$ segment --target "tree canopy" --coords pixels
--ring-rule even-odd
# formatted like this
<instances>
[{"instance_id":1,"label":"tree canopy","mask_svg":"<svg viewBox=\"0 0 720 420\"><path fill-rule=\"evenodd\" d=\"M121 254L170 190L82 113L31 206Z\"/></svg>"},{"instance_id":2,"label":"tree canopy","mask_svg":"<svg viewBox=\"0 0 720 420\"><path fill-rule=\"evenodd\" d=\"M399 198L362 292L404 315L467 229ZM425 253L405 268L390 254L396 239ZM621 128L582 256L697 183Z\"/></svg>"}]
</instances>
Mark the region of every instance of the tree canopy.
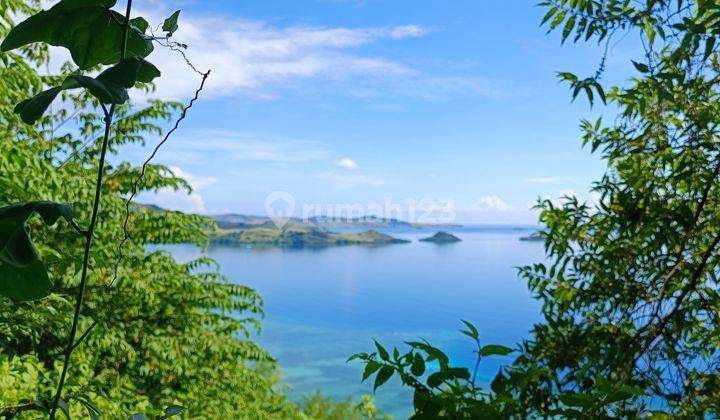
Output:
<instances>
[{"instance_id":1,"label":"tree canopy","mask_svg":"<svg viewBox=\"0 0 720 420\"><path fill-rule=\"evenodd\" d=\"M562 42L596 42L603 47L629 36L640 40L644 53L632 61L635 73L625 86L602 86L606 57L600 57L596 73L585 77L561 71L558 78L571 84L572 97L584 96L592 103L607 102L606 119L581 120L582 142L607 162L606 174L592 186L595 202L568 196L561 204L547 199L539 203L548 262L523 267L519 272L541 303L544 321L534 326L529 338L518 345L516 361L502 369L491 385L491 394L473 393L475 384L464 377L452 380L431 401L438 417L474 417L469 408L479 407L496 417L634 417L646 415L703 418L720 413L718 274L720 270L720 115L718 107L720 75L717 40L720 35L720 5L717 1L649 0L550 0L538 5L546 11L541 23L551 31L559 32ZM369 367L382 356L382 352L361 356ZM402 381L417 391L425 385L405 376ZM415 405L418 419L427 414L427 405ZM401 374L403 360L391 369Z\"/></svg>"},{"instance_id":2,"label":"tree canopy","mask_svg":"<svg viewBox=\"0 0 720 420\"><path fill-rule=\"evenodd\" d=\"M93 330L75 350L63 396L71 414L84 417L100 411L105 418L128 417L131 413L161 414L164 408L180 404L195 418L270 418L299 416L299 409L272 387L277 378L272 357L248 336L261 326L262 300L253 290L223 278L215 261L203 258L181 263L153 245L180 243L207 244L206 230L214 224L207 218L175 212L157 212L132 205L129 226L130 239L125 245L116 283L111 285L123 230L126 201L140 168L116 158L106 167L98 223L91 252L88 288L80 318L79 331ZM87 80L129 85L107 71L94 79L82 75L74 65L66 64L63 74L48 76L38 72L48 60L48 49L41 44L29 44L0 56L0 207L20 202L50 201L71 204L73 218L81 227L88 224L105 116L95 110L96 101L115 102ZM61 360L72 318L81 269L83 239L65 219L58 220L58 209L37 204L20 210L19 233L32 236L36 254L47 267L49 297L36 301L34 296L0 297L0 414L5 415L22 414L23 418L43 418L48 414L37 410L50 405L62 365ZM154 100L142 107L119 106L108 146L112 155L124 144L141 143L164 132L164 122L175 116L182 104ZM70 79L73 86L89 84L89 94L79 90L54 91L63 100L45 104L46 114L13 113L15 105L50 86L67 86ZM142 192L164 188L189 191L189 184L162 165L150 164L141 185ZM8 0L0 5L0 38L4 38L14 23L12 17L33 14L38 3ZM84 59L91 70L108 61L99 56ZM143 61L133 58L129 64L143 66ZM25 124L21 119L37 121L34 125ZM8 278L1 273L0 288Z\"/></svg>"}]
</instances>

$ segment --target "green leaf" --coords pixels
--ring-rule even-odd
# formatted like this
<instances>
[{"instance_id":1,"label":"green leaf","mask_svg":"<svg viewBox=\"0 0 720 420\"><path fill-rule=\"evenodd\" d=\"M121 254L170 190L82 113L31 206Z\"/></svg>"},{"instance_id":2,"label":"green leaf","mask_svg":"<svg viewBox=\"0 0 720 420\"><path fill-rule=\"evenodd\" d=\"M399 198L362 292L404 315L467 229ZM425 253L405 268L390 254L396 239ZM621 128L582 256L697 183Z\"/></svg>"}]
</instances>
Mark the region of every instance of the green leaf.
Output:
<instances>
[{"instance_id":1,"label":"green leaf","mask_svg":"<svg viewBox=\"0 0 720 420\"><path fill-rule=\"evenodd\" d=\"M430 345L430 344L422 342L413 342L409 341L405 343L414 348L424 350L430 357L430 359L434 359L438 360L441 366L445 366L449 363L449 359L446 354L439 349Z\"/></svg>"},{"instance_id":2,"label":"green leaf","mask_svg":"<svg viewBox=\"0 0 720 420\"><path fill-rule=\"evenodd\" d=\"M140 32L144 34L149 26L149 23L142 17L137 17L130 20L130 22L131 26L138 30Z\"/></svg>"},{"instance_id":3,"label":"green leaf","mask_svg":"<svg viewBox=\"0 0 720 420\"><path fill-rule=\"evenodd\" d=\"M95 78L79 75L72 75L67 77L60 86L51 88L23 101L16 105L14 112L20 115L23 121L28 124L34 124L43 114L61 91L78 88L85 88L102 103L109 104L121 104L129 99L127 89L132 87L137 82L149 82L160 75L159 70L152 64L141 58L133 57L125 60L107 69Z\"/></svg>"},{"instance_id":4,"label":"green leaf","mask_svg":"<svg viewBox=\"0 0 720 420\"><path fill-rule=\"evenodd\" d=\"M432 388L436 388L442 384L446 377L445 372L441 371L439 372L435 372L428 376L427 381L426 381L428 386Z\"/></svg>"},{"instance_id":5,"label":"green leaf","mask_svg":"<svg viewBox=\"0 0 720 420\"><path fill-rule=\"evenodd\" d=\"M503 394L508 384L508 380L503 373L501 369L491 383L491 390L497 394Z\"/></svg>"},{"instance_id":6,"label":"green leaf","mask_svg":"<svg viewBox=\"0 0 720 420\"><path fill-rule=\"evenodd\" d=\"M389 366L383 366L380 370L377 375L374 383L373 390L374 391L379 387L390 379L394 372L393 368Z\"/></svg>"},{"instance_id":7,"label":"green leaf","mask_svg":"<svg viewBox=\"0 0 720 420\"><path fill-rule=\"evenodd\" d=\"M604 404L608 404L624 400L645 394L644 390L640 388L627 386L624 386L619 389L614 390L608 393L604 400Z\"/></svg>"},{"instance_id":8,"label":"green leaf","mask_svg":"<svg viewBox=\"0 0 720 420\"><path fill-rule=\"evenodd\" d=\"M470 378L470 373L468 369L466 368L451 368L446 371L447 372L446 376L449 378L457 378L467 380Z\"/></svg>"},{"instance_id":9,"label":"green leaf","mask_svg":"<svg viewBox=\"0 0 720 420\"><path fill-rule=\"evenodd\" d=\"M704 53L703 60L707 60L709 58L713 51L716 40L716 38L714 37L710 37L706 40Z\"/></svg>"},{"instance_id":10,"label":"green leaf","mask_svg":"<svg viewBox=\"0 0 720 420\"><path fill-rule=\"evenodd\" d=\"M650 70L648 66L646 64L638 62L632 61L632 63L637 70L642 73L648 73Z\"/></svg>"},{"instance_id":11,"label":"green leaf","mask_svg":"<svg viewBox=\"0 0 720 420\"><path fill-rule=\"evenodd\" d=\"M163 22L162 30L166 32L168 37L172 36L175 31L179 28L177 23L180 12L180 10L177 10L169 17Z\"/></svg>"},{"instance_id":12,"label":"green leaf","mask_svg":"<svg viewBox=\"0 0 720 420\"><path fill-rule=\"evenodd\" d=\"M84 397L80 397L75 399L87 408L86 409L91 420L100 420L102 413L100 409L88 399Z\"/></svg>"},{"instance_id":13,"label":"green leaf","mask_svg":"<svg viewBox=\"0 0 720 420\"><path fill-rule=\"evenodd\" d=\"M151 82L155 78L160 76L160 71L152 64L141 58L134 57L126 59L102 72L96 79L102 82L121 86L128 89L133 87L137 81L145 83Z\"/></svg>"},{"instance_id":14,"label":"green leaf","mask_svg":"<svg viewBox=\"0 0 720 420\"><path fill-rule=\"evenodd\" d=\"M411 367L411 373L416 376L422 376L425 371L425 363L421 355L416 353L413 360Z\"/></svg>"},{"instance_id":15,"label":"green leaf","mask_svg":"<svg viewBox=\"0 0 720 420\"><path fill-rule=\"evenodd\" d=\"M43 42L50 45L64 47L69 50L74 62L82 69L87 69L99 64L113 64L119 61L122 41L124 16L109 9L116 4L116 0L62 0L50 9L42 11L30 17L13 28L0 46L1 51L9 51L36 42ZM126 57L145 57L153 51L152 41L139 29L143 26L142 21L135 20L128 34Z\"/></svg>"},{"instance_id":16,"label":"green leaf","mask_svg":"<svg viewBox=\"0 0 720 420\"><path fill-rule=\"evenodd\" d=\"M46 224L51 225L55 224L60 217L65 218L68 222L72 220L72 209L69 204L65 204L46 201L36 201L12 205L0 208L0 261L19 267L27 266L39 260L38 254L25 228L25 221L35 212L39 213Z\"/></svg>"},{"instance_id":17,"label":"green leaf","mask_svg":"<svg viewBox=\"0 0 720 420\"><path fill-rule=\"evenodd\" d=\"M383 366L379 363L373 360L371 360L366 364L362 377L362 381L364 381L369 377L375 372Z\"/></svg>"},{"instance_id":18,"label":"green leaf","mask_svg":"<svg viewBox=\"0 0 720 420\"><path fill-rule=\"evenodd\" d=\"M162 420L168 419L174 416L183 414L185 410L185 408L181 406L176 405L172 405L164 409L164 415L158 418Z\"/></svg>"},{"instance_id":19,"label":"green leaf","mask_svg":"<svg viewBox=\"0 0 720 420\"><path fill-rule=\"evenodd\" d=\"M512 353L514 350L505 346L499 345L491 344L482 347L480 351L480 356L501 355L506 355Z\"/></svg>"},{"instance_id":20,"label":"green leaf","mask_svg":"<svg viewBox=\"0 0 720 420\"><path fill-rule=\"evenodd\" d=\"M108 104L122 104L128 100L129 96L125 87L98 79L102 74L97 78L93 78L86 76L73 75L66 78L61 87L62 91L82 87L86 89L89 93L98 99L101 103Z\"/></svg>"},{"instance_id":21,"label":"green leaf","mask_svg":"<svg viewBox=\"0 0 720 420\"><path fill-rule=\"evenodd\" d=\"M60 409L67 419L71 419L69 408L67 402L61 399L59 399L57 405Z\"/></svg>"},{"instance_id":22,"label":"green leaf","mask_svg":"<svg viewBox=\"0 0 720 420\"><path fill-rule=\"evenodd\" d=\"M48 296L51 292L54 284L48 275L45 265L41 260L24 267L15 267L0 261L0 294L16 301L28 301L37 300Z\"/></svg>"},{"instance_id":23,"label":"green leaf","mask_svg":"<svg viewBox=\"0 0 720 420\"><path fill-rule=\"evenodd\" d=\"M0 208L0 293L16 301L37 300L50 294L53 284L49 278L45 267L25 225L26 220L35 212L41 215L46 225L53 225L61 216L70 222L72 218L72 210L70 205L44 201L28 202Z\"/></svg>"},{"instance_id":24,"label":"green leaf","mask_svg":"<svg viewBox=\"0 0 720 420\"><path fill-rule=\"evenodd\" d=\"M542 19L541 24L541 26L547 22L557 11L559 9L552 7L554 8L550 8L546 14Z\"/></svg>"},{"instance_id":25,"label":"green leaf","mask_svg":"<svg viewBox=\"0 0 720 420\"><path fill-rule=\"evenodd\" d=\"M14 109L15 113L20 115L22 120L27 124L33 124L42 117L42 116L59 93L63 90L61 87L56 87L43 91L31 98L24 100L16 105Z\"/></svg>"},{"instance_id":26,"label":"green leaf","mask_svg":"<svg viewBox=\"0 0 720 420\"><path fill-rule=\"evenodd\" d=\"M374 340L374 342L381 358L383 360L389 360L389 355L388 353L377 340Z\"/></svg>"},{"instance_id":27,"label":"green leaf","mask_svg":"<svg viewBox=\"0 0 720 420\"><path fill-rule=\"evenodd\" d=\"M594 401L593 397L584 394L576 393L564 393L559 396L560 401L567 405L571 407L579 407L586 408L592 406Z\"/></svg>"},{"instance_id":28,"label":"green leaf","mask_svg":"<svg viewBox=\"0 0 720 420\"><path fill-rule=\"evenodd\" d=\"M462 333L472 338L477 339L479 338L479 332L477 328L471 323L465 320L461 320L466 326L469 330L461 330Z\"/></svg>"}]
</instances>

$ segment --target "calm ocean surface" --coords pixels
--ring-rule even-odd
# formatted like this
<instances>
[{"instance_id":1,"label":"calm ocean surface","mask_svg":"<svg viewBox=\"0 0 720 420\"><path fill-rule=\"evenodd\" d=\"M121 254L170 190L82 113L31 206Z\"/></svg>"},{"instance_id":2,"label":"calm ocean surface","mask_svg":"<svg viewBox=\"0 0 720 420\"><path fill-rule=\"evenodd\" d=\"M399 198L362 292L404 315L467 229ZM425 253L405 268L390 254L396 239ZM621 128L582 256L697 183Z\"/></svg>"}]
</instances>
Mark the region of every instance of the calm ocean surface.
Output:
<instances>
[{"instance_id":1,"label":"calm ocean surface","mask_svg":"<svg viewBox=\"0 0 720 420\"><path fill-rule=\"evenodd\" d=\"M243 247L211 247L206 254L218 261L229 279L255 288L265 300L266 315L263 330L257 338L278 360L282 369L283 383L292 388L291 394L297 396L319 390L338 399L372 393L371 382L360 384L362 365L344 362L353 353L373 350L372 337L387 345L401 345L404 340L424 338L447 351L453 363L469 367L473 361L472 343L458 331L461 318L477 323L483 342L510 345L527 336L532 324L540 319L538 302L532 299L524 281L518 278L516 266L543 261L543 246L541 242L525 242L518 239L532 232L533 228L487 227L465 227L449 231L463 239L460 243L441 245L416 241L436 231L386 229L382 231L414 242L377 247L347 246L320 249L247 249ZM406 418L412 405L411 393L401 388L398 379L394 378L376 394L377 405L385 412L400 418ZM502 359L482 364L479 379L484 382L493 378ZM197 255L199 251L193 246L171 246L170 250L182 261Z\"/></svg>"}]
</instances>

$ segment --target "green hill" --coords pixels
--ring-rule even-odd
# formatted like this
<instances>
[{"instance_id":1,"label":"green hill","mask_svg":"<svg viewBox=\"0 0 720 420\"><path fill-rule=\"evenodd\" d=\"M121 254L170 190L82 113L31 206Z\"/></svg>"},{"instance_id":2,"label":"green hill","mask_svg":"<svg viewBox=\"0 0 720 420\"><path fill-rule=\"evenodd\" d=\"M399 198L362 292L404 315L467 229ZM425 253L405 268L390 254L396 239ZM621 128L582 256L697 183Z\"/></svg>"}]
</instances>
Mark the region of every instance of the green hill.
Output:
<instances>
[{"instance_id":1,"label":"green hill","mask_svg":"<svg viewBox=\"0 0 720 420\"><path fill-rule=\"evenodd\" d=\"M211 243L218 244L246 244L269 245L289 247L319 247L354 244L373 245L405 243L409 241L393 237L374 230L369 230L359 233L336 233L320 227L289 225L281 229L271 225L263 224L262 227L254 227L242 229L219 229L211 234Z\"/></svg>"},{"instance_id":2,"label":"green hill","mask_svg":"<svg viewBox=\"0 0 720 420\"><path fill-rule=\"evenodd\" d=\"M452 243L459 242L462 240L456 236L446 232L441 231L430 237L421 239L419 240L423 242L444 243Z\"/></svg>"}]
</instances>

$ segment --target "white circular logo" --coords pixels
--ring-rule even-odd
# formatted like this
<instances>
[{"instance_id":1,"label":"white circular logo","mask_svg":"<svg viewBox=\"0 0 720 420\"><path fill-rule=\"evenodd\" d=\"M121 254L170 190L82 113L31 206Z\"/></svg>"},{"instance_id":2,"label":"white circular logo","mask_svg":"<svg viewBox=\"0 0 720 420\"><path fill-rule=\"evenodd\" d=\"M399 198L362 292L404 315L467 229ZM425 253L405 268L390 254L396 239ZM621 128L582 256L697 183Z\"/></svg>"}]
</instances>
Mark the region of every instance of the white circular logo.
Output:
<instances>
[{"instance_id":1,"label":"white circular logo","mask_svg":"<svg viewBox=\"0 0 720 420\"><path fill-rule=\"evenodd\" d=\"M278 228L281 228L288 223L294 212L295 208L295 199L290 193L283 191L274 191L267 196L265 202L265 209L268 216Z\"/></svg>"}]
</instances>

